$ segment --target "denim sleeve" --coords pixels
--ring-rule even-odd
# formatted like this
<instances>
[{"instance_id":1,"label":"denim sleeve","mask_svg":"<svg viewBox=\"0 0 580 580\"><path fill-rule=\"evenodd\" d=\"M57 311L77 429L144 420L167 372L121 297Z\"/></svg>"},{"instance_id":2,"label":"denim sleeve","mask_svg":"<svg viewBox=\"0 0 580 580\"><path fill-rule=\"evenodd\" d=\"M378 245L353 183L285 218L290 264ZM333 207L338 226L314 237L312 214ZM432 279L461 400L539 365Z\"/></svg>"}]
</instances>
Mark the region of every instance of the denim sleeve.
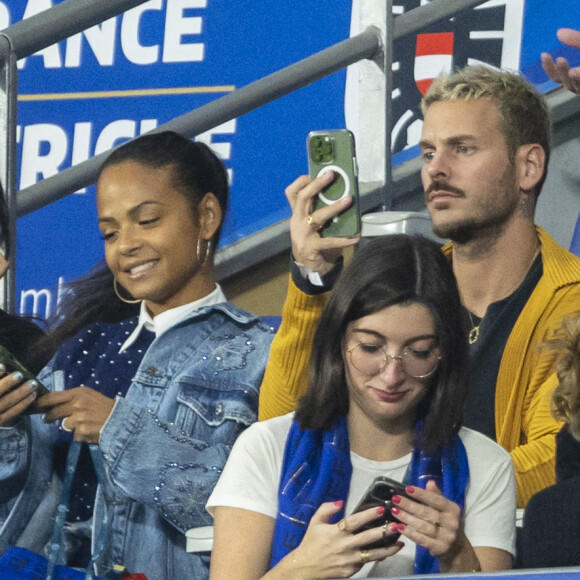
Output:
<instances>
[{"instance_id":1,"label":"denim sleeve","mask_svg":"<svg viewBox=\"0 0 580 580\"><path fill-rule=\"evenodd\" d=\"M6 542L13 543L28 524L31 516L47 487L50 476L50 467L52 460L52 452L46 447L51 445L50 427L43 422L37 414L29 417L22 417L14 427L0 430L0 524L2 531L0 538L0 545L4 546ZM54 388L54 374L51 366L47 365L39 375L44 385L51 390ZM20 507L17 517L11 512L19 500ZM27 493L28 497L21 496L26 484ZM36 529L35 534L40 536L40 531ZM27 485L28 480L32 485Z\"/></svg>"},{"instance_id":2,"label":"denim sleeve","mask_svg":"<svg viewBox=\"0 0 580 580\"><path fill-rule=\"evenodd\" d=\"M14 427L0 429L0 521L3 521L9 512L10 500L18 495L24 485L29 468L30 446L30 437L25 418L21 418ZM53 390L53 373L50 363L39 374L39 379L49 390Z\"/></svg>"},{"instance_id":3,"label":"denim sleeve","mask_svg":"<svg viewBox=\"0 0 580 580\"><path fill-rule=\"evenodd\" d=\"M212 521L204 506L221 473L232 446L225 443L208 443L185 435L172 424L163 422L150 411L126 399L119 398L110 417L101 432L100 443L108 478L131 499L158 511L162 517L182 532L194 527L211 525ZM242 431L246 425L240 423L237 428Z\"/></svg>"},{"instance_id":4,"label":"denim sleeve","mask_svg":"<svg viewBox=\"0 0 580 580\"><path fill-rule=\"evenodd\" d=\"M6 510L9 509L6 504L19 493L25 481L28 467L28 450L29 438L27 434L24 421L22 419L17 425L11 428L0 429L0 520L3 521L7 515Z\"/></svg>"}]
</instances>

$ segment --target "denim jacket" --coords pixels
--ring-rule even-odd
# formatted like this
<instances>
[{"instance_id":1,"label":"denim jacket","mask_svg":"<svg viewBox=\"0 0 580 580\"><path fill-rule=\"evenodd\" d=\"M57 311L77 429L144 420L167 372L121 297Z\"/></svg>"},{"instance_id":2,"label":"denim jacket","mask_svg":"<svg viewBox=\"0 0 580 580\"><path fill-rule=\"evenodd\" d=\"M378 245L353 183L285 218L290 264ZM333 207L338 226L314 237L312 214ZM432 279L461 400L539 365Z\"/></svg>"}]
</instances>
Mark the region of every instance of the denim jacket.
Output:
<instances>
[{"instance_id":1,"label":"denim jacket","mask_svg":"<svg viewBox=\"0 0 580 580\"><path fill-rule=\"evenodd\" d=\"M117 397L114 408L102 429L99 444L105 464L106 481L98 490L93 515L93 541L97 537L105 508L109 520L107 548L98 568L101 572L112 564L122 564L132 571L146 573L150 580L201 579L208 577L209 554L186 554L185 530L212 524L211 517L205 510L205 505L239 433L256 419L259 389L273 332L257 318L228 303L219 303L193 312L154 341L144 354L125 397ZM58 502L59 482L54 466L58 426L45 424L39 415L24 418L15 428L0 430L0 551L14 543L39 551L50 537L55 506ZM79 383L67 384L67 365L74 364L78 354L88 354L82 338L74 337L63 346L38 377L49 389L75 388ZM96 324L83 331L104 337L91 343L90 351L99 348L99 341L124 340L119 334L120 324Z\"/></svg>"}]
</instances>

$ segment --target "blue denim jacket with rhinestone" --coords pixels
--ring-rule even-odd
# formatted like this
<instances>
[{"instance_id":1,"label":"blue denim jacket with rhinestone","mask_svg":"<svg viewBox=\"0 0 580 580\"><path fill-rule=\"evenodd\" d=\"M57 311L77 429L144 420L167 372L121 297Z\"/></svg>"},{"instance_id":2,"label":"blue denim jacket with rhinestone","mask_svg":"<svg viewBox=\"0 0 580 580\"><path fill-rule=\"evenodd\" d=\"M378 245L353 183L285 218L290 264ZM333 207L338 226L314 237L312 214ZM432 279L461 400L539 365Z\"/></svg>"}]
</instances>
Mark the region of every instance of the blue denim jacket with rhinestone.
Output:
<instances>
[{"instance_id":1,"label":"blue denim jacket with rhinestone","mask_svg":"<svg viewBox=\"0 0 580 580\"><path fill-rule=\"evenodd\" d=\"M118 349L133 329L136 319L116 324L97 324L87 328L63 346L38 377L50 389L72 388L83 384L110 393L115 377L115 364L130 364L136 367L133 379L124 397L117 397L114 409L101 432L100 444L108 482L98 491L92 527L99 528L106 505L109 522L109 541L103 565L120 563L133 571L146 573L154 580L169 580L180 577L204 578L208 576L209 554L186 554L185 530L212 524L205 505L226 461L233 443L242 430L256 420L259 389L274 332L256 317L227 302L195 311L155 340L145 353L118 358ZM39 416L31 416L14 428L0 430L0 490L0 524L0 548L17 542L38 551L42 544L41 529L50 530L57 489L53 454L61 452L57 444L63 437L57 426L44 424ZM30 518L35 518L36 532L25 525Z\"/></svg>"}]
</instances>

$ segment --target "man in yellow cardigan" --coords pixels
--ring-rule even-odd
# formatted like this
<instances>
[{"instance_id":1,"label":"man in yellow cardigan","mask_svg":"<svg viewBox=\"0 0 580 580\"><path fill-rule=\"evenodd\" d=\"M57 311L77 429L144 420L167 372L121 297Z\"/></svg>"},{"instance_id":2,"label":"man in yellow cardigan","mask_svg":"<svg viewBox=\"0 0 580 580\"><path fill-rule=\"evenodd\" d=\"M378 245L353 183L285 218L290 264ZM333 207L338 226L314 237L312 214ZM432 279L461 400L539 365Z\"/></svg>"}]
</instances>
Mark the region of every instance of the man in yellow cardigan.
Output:
<instances>
[{"instance_id":1,"label":"man in yellow cardigan","mask_svg":"<svg viewBox=\"0 0 580 580\"><path fill-rule=\"evenodd\" d=\"M523 508L532 495L555 481L554 466L555 436L561 425L550 416L550 397L556 383L553 367L557 353L538 348L557 329L565 315L580 310L580 260L559 246L547 233L534 224L535 205L546 175L550 151L550 126L545 105L533 88L517 75L475 67L469 67L434 82L423 101L424 122L420 147L423 159L422 178L426 202L436 235L453 241L442 248L451 261L462 299L470 349L471 389L465 412L465 424L489 435L511 453L516 471L518 506ZM329 289L340 268L342 249L357 243L358 239L322 238L318 227L349 205L349 200L312 212L312 198L333 178L327 174L311 182L306 176L298 179L285 190L293 212L290 224L294 264L280 329L274 340L260 396L260 419L264 419L291 411L307 387L311 341Z\"/></svg>"}]
</instances>

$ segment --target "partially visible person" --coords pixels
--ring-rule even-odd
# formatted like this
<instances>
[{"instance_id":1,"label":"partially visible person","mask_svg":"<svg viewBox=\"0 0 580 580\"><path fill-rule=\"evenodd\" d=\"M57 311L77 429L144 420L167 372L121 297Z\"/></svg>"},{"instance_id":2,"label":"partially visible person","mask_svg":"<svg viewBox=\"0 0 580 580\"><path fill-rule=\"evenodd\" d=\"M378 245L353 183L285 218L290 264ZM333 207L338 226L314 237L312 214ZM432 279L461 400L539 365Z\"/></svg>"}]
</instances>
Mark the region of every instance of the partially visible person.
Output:
<instances>
[{"instance_id":1,"label":"partially visible person","mask_svg":"<svg viewBox=\"0 0 580 580\"><path fill-rule=\"evenodd\" d=\"M479 433L460 427L467 388L467 350L457 289L450 266L436 243L417 237L401 235L375 240L358 250L355 258L340 278L323 313L314 339L308 390L294 413L252 425L238 440L207 506L215 515L211 580L249 580L282 578L393 577L430 573L502 570L511 567L515 532L515 485L511 458L501 447ZM393 496L394 524L380 522L385 506L352 513L375 476L386 476L406 485L407 497ZM402 536L393 546L385 547L385 541L398 532Z\"/></svg>"},{"instance_id":2,"label":"partially visible person","mask_svg":"<svg viewBox=\"0 0 580 580\"><path fill-rule=\"evenodd\" d=\"M12 373L0 379L0 552L13 543L40 551L52 532L56 499L71 438L98 446L103 458L107 481L99 488L87 452L83 457L72 487L70 512L67 517L67 564L86 565L91 553L91 543L108 518L107 547L97 564L99 574L119 563L154 580L208 577L209 553L186 553L186 530L211 524L204 506L237 437L257 416L258 392L273 332L255 316L228 303L213 274L213 259L228 201L227 170L210 148L169 131L140 137L113 151L102 166L97 183L97 213L110 275L100 270L89 283L110 280L105 298L115 292L121 300L139 302L139 314L121 321L117 303L107 310L108 320L97 306L82 321L85 326L59 348L38 378L52 391L36 401L44 415L24 416L20 415L36 397L36 384ZM77 320L66 331L72 334Z\"/></svg>"},{"instance_id":3,"label":"partially visible person","mask_svg":"<svg viewBox=\"0 0 580 580\"><path fill-rule=\"evenodd\" d=\"M563 57L559 57L554 60L550 54L544 52L541 56L542 65L546 73L554 82L561 83L564 87L573 92L580 94L580 67L570 67L568 60ZM580 49L580 31L568 28L562 28L557 31L557 38L563 43L573 48Z\"/></svg>"},{"instance_id":4,"label":"partially visible person","mask_svg":"<svg viewBox=\"0 0 580 580\"><path fill-rule=\"evenodd\" d=\"M549 344L555 351L562 354L557 366L559 383L553 395L554 411L555 416L566 423L556 437L556 485L547 488L533 496L525 510L520 548L518 552L518 566L526 568L558 567L565 566L580 566L580 313L565 319L558 337Z\"/></svg>"},{"instance_id":5,"label":"partially visible person","mask_svg":"<svg viewBox=\"0 0 580 580\"><path fill-rule=\"evenodd\" d=\"M33 347L38 340L42 338L44 334L41 328L31 320L24 316L15 315L0 309L0 344L9 351L32 372L37 373L49 359L40 357ZM8 209L3 188L0 183L0 281L8 270L11 249L10 244L10 233Z\"/></svg>"},{"instance_id":6,"label":"partially visible person","mask_svg":"<svg viewBox=\"0 0 580 580\"><path fill-rule=\"evenodd\" d=\"M468 67L453 74L436 79L424 98L424 121L421 141L423 186L435 233L452 241L442 248L451 263L459 289L468 341L471 381L465 409L465 425L486 434L511 453L516 471L518 506L523 508L534 493L554 483L555 436L561 425L550 414L550 396L556 385L554 353L542 351L537 347L550 338L565 316L577 310L580 303L580 259L558 245L534 220L535 206L547 173L551 142L551 129L546 105L532 86L516 74L479 67ZM357 243L357 239L321 238L319 227L345 208L349 198L313 212L312 200L333 178L328 174L311 182L307 177L300 177L285 190L292 209L290 224L293 259L291 280L280 327L273 344L260 397L260 419L264 419L290 412L306 389L307 368L314 330L339 266L342 249Z\"/></svg>"}]
</instances>

